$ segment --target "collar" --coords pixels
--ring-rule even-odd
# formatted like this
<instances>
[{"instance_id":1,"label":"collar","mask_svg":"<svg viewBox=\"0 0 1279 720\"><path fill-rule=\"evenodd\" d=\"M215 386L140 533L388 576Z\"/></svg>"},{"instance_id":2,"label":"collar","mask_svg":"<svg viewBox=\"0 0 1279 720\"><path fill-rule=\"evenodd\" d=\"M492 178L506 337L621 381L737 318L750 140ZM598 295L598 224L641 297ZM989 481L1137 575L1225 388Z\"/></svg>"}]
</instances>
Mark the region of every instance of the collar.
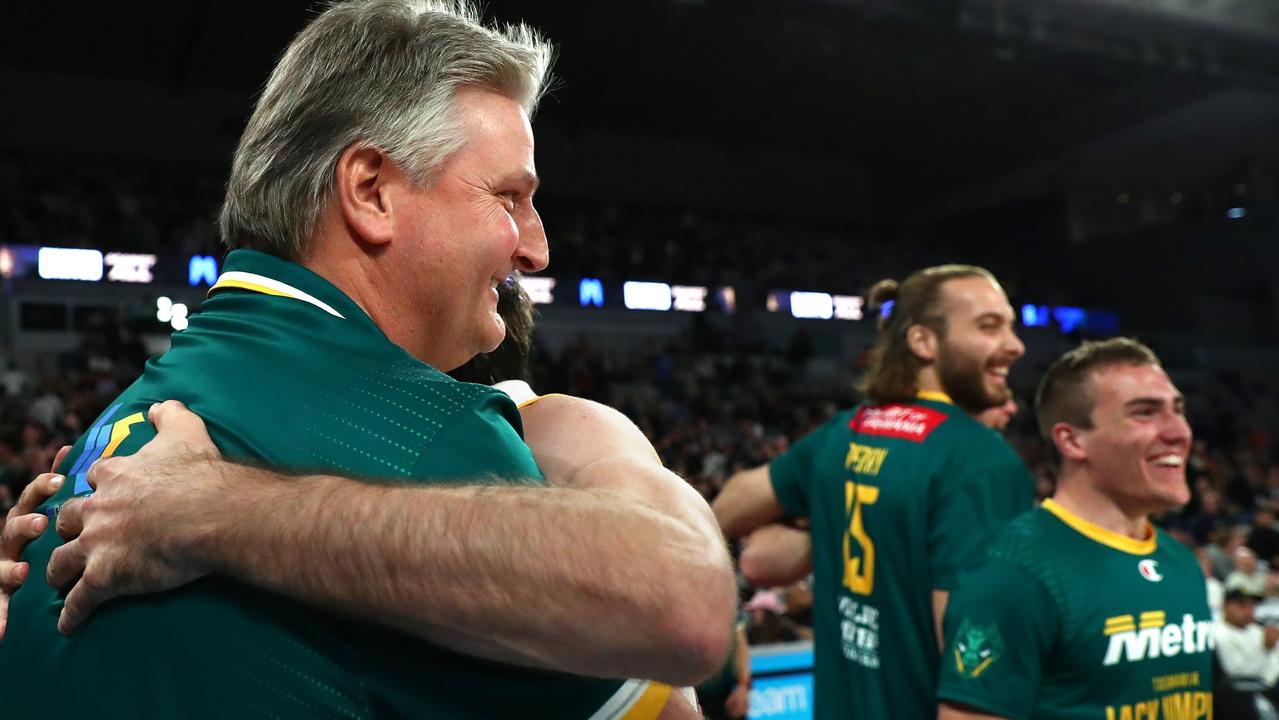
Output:
<instances>
[{"instance_id":1,"label":"collar","mask_svg":"<svg viewBox=\"0 0 1279 720\"><path fill-rule=\"evenodd\" d=\"M1069 511L1051 499L1045 499L1042 504L1042 508L1050 513L1077 532L1098 543L1119 551L1136 555L1148 555L1154 552L1157 546L1157 537L1153 526L1147 521L1148 538L1144 540L1137 540L1094 524Z\"/></svg>"},{"instance_id":2,"label":"collar","mask_svg":"<svg viewBox=\"0 0 1279 720\"><path fill-rule=\"evenodd\" d=\"M919 391L916 395L917 399L933 401L951 405L955 404L953 400L950 396L943 392L923 391Z\"/></svg>"},{"instance_id":3,"label":"collar","mask_svg":"<svg viewBox=\"0 0 1279 720\"><path fill-rule=\"evenodd\" d=\"M507 394L518 407L522 407L535 401L541 398L532 389L530 385L526 382L521 380L506 380L494 384L493 387Z\"/></svg>"},{"instance_id":4,"label":"collar","mask_svg":"<svg viewBox=\"0 0 1279 720\"><path fill-rule=\"evenodd\" d=\"M238 249L228 254L224 263L224 270L209 291L209 295L232 289L290 298L307 303L336 318L374 324L358 305L343 292L326 279L301 265L256 250Z\"/></svg>"}]
</instances>

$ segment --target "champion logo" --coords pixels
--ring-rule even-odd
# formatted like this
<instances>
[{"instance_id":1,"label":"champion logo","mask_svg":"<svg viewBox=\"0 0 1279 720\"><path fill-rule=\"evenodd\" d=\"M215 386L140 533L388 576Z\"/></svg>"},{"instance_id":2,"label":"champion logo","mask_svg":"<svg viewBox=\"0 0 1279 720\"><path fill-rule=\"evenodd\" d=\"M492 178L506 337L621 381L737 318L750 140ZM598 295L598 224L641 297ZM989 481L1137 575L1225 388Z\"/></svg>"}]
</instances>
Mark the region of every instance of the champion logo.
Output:
<instances>
[{"instance_id":1,"label":"champion logo","mask_svg":"<svg viewBox=\"0 0 1279 720\"><path fill-rule=\"evenodd\" d=\"M1148 559L1138 562L1138 569L1141 576L1145 579L1151 582L1160 582L1163 578L1158 569L1158 563L1153 560Z\"/></svg>"}]
</instances>

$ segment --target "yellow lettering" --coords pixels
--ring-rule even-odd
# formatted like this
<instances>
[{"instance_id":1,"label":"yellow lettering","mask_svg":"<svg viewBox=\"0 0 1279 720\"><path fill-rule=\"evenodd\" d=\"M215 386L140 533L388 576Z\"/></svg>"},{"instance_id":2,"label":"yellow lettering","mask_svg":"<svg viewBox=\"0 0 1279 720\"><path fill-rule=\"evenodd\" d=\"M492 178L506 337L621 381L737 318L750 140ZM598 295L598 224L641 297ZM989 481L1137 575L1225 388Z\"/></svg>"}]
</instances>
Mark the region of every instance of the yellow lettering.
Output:
<instances>
[{"instance_id":1,"label":"yellow lettering","mask_svg":"<svg viewBox=\"0 0 1279 720\"><path fill-rule=\"evenodd\" d=\"M873 476L878 474L888 453L886 449L878 448L850 443L843 467L858 474Z\"/></svg>"},{"instance_id":2,"label":"yellow lettering","mask_svg":"<svg viewBox=\"0 0 1279 720\"><path fill-rule=\"evenodd\" d=\"M1212 696L1211 692L1195 692L1193 695L1193 718L1197 719L1203 716L1207 720L1211 720L1212 716Z\"/></svg>"},{"instance_id":3,"label":"yellow lettering","mask_svg":"<svg viewBox=\"0 0 1279 720\"><path fill-rule=\"evenodd\" d=\"M849 516L849 528L843 539L843 549L845 565L843 583L850 591L863 595L871 595L873 588L875 551L873 542L864 529L862 518L862 507L877 502L879 491L878 487L848 481L845 486L846 492L846 516ZM852 557L852 540L857 542L861 552L859 557Z\"/></svg>"}]
</instances>

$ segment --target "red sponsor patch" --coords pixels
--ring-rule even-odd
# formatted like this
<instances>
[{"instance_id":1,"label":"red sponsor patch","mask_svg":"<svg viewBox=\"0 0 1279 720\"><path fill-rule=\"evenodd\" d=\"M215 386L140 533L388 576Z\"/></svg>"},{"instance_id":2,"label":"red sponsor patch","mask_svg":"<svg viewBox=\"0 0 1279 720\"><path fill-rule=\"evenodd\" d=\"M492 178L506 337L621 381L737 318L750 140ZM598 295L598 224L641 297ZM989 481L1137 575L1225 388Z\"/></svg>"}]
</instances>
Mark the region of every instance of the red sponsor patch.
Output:
<instances>
[{"instance_id":1,"label":"red sponsor patch","mask_svg":"<svg viewBox=\"0 0 1279 720\"><path fill-rule=\"evenodd\" d=\"M872 435L897 438L917 442L923 442L935 428L948 418L945 413L924 407L900 404L861 408L848 425L856 432Z\"/></svg>"}]
</instances>

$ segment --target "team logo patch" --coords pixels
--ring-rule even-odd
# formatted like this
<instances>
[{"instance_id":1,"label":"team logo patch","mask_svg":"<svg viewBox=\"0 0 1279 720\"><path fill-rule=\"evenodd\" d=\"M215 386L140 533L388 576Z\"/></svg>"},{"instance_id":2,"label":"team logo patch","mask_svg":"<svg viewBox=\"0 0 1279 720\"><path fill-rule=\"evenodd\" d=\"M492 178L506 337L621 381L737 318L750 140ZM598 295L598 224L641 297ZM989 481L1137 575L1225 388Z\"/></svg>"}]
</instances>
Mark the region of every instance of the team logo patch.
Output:
<instances>
[{"instance_id":1,"label":"team logo patch","mask_svg":"<svg viewBox=\"0 0 1279 720\"><path fill-rule=\"evenodd\" d=\"M1004 645L1001 634L997 626L978 627L965 618L958 631L954 649L954 659L957 672L963 677L973 679L980 677L1001 655L1004 649Z\"/></svg>"},{"instance_id":2,"label":"team logo patch","mask_svg":"<svg viewBox=\"0 0 1279 720\"><path fill-rule=\"evenodd\" d=\"M863 407L848 424L854 431L871 435L891 437L916 442L923 442L948 417L945 413L928 408L910 405L896 404L874 407Z\"/></svg>"},{"instance_id":3,"label":"team logo patch","mask_svg":"<svg viewBox=\"0 0 1279 720\"><path fill-rule=\"evenodd\" d=\"M145 420L144 413L135 413L119 420L111 421L112 417L120 407L119 403L108 409L86 434L87 438L84 451L70 470L69 476L74 480L74 494L79 495L89 492L91 488L87 480L88 472L93 463L101 459L111 457L125 439L129 436L132 426Z\"/></svg>"},{"instance_id":4,"label":"team logo patch","mask_svg":"<svg viewBox=\"0 0 1279 720\"><path fill-rule=\"evenodd\" d=\"M1145 559L1138 562L1138 569L1141 576L1148 581L1153 582L1160 582L1164 577L1158 572L1158 562L1150 559Z\"/></svg>"}]
</instances>

